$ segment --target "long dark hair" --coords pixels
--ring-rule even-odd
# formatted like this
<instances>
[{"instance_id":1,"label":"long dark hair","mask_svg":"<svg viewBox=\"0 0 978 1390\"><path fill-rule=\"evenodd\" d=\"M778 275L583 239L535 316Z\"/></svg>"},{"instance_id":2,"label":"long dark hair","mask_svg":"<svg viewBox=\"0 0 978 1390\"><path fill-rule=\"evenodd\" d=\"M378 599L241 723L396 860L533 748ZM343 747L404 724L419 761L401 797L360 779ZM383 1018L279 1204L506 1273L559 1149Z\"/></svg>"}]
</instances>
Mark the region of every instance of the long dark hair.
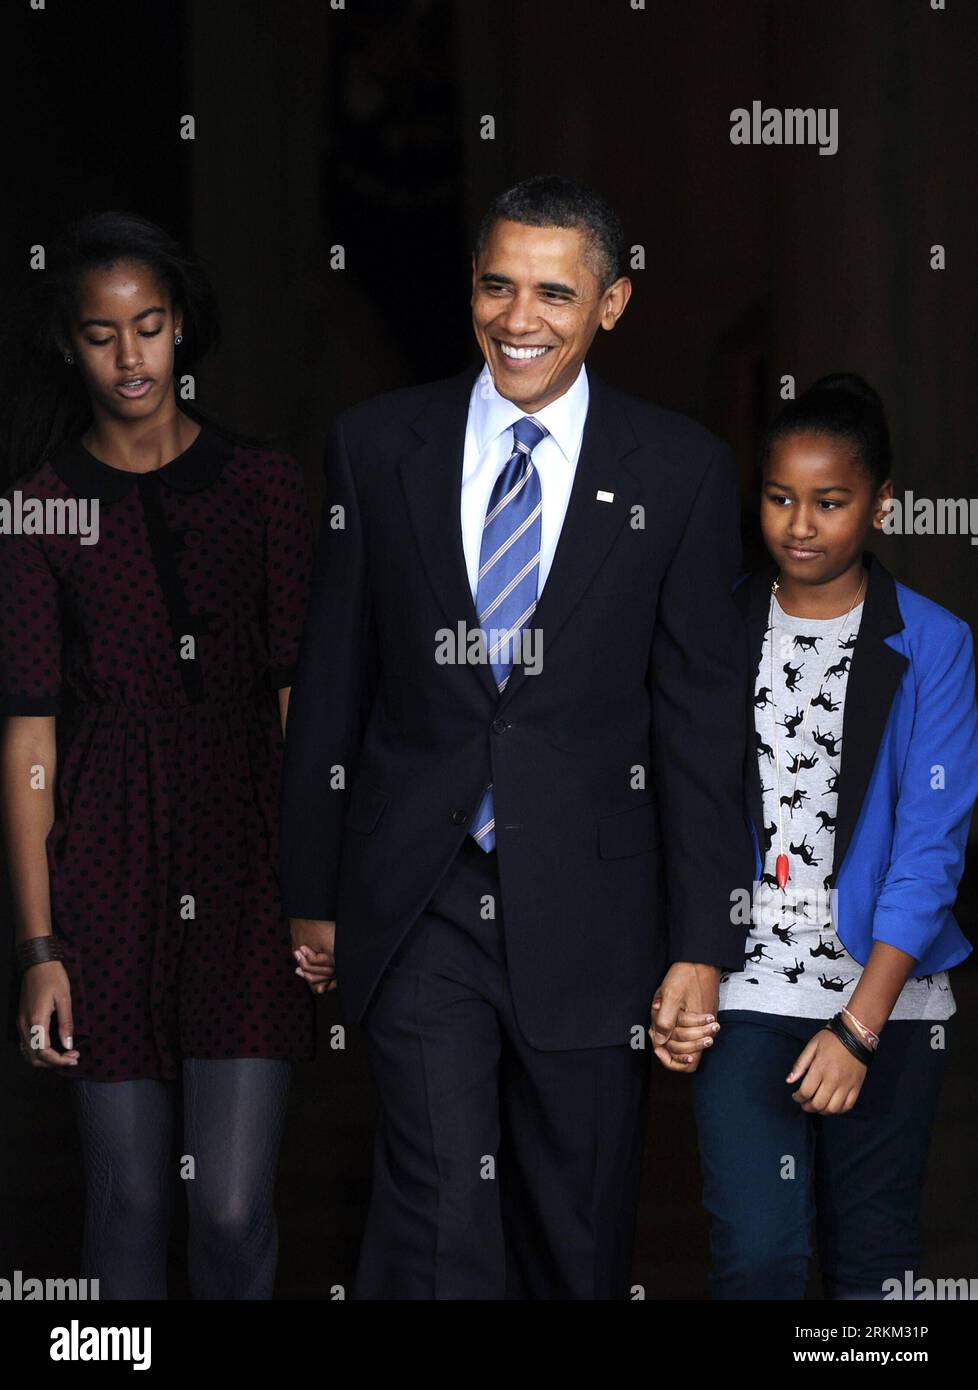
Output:
<instances>
[{"instance_id":1,"label":"long dark hair","mask_svg":"<svg viewBox=\"0 0 978 1390\"><path fill-rule=\"evenodd\" d=\"M129 259L149 267L169 294L174 308L183 312L182 343L174 348L174 378L196 372L197 366L220 342L220 313L210 279L200 262L185 253L170 232L140 215L120 209L91 213L70 225L51 250L47 268L32 277L36 294L20 306L18 329L10 336L3 365L7 386L0 437L5 472L8 481L36 468L66 441L79 435L91 424L92 412L88 394L77 370L65 364L61 348L73 318L79 284L86 271ZM213 425L243 444L260 445L263 441L240 435L219 425L193 402L180 399L180 409L200 423Z\"/></svg>"},{"instance_id":2,"label":"long dark hair","mask_svg":"<svg viewBox=\"0 0 978 1390\"><path fill-rule=\"evenodd\" d=\"M759 454L759 467L763 471L775 442L791 434L808 433L826 435L845 441L852 449L859 463L877 488L891 476L892 456L890 437L883 403L878 393L859 375L852 373L835 373L816 380L798 399L786 403L770 423L762 439Z\"/></svg>"}]
</instances>

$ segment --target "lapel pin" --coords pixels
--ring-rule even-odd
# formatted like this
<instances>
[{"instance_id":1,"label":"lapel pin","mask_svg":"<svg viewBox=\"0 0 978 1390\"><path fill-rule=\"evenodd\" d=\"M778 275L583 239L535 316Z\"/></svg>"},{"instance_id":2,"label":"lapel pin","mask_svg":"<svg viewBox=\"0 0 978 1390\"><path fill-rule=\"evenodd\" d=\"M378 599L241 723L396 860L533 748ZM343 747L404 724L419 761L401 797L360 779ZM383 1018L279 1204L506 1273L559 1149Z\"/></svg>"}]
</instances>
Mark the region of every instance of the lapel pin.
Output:
<instances>
[{"instance_id":1,"label":"lapel pin","mask_svg":"<svg viewBox=\"0 0 978 1390\"><path fill-rule=\"evenodd\" d=\"M606 491L599 490L596 495L596 500L603 502L613 502L615 493Z\"/></svg>"}]
</instances>

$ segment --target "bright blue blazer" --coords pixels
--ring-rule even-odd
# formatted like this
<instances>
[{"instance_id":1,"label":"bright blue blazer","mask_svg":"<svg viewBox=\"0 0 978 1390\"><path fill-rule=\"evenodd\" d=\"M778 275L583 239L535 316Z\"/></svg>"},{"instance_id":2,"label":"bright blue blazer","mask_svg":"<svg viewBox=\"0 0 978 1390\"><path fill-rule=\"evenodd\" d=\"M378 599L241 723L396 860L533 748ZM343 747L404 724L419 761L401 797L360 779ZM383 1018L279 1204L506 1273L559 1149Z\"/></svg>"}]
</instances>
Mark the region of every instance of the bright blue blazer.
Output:
<instances>
[{"instance_id":1,"label":"bright blue blazer","mask_svg":"<svg viewBox=\"0 0 978 1390\"><path fill-rule=\"evenodd\" d=\"M950 612L898 582L874 555L865 553L869 574L861 623L849 670L845 703L834 856L827 886L837 890L835 931L852 957L865 966L874 941L884 941L915 957L914 977L929 975L956 965L973 950L952 913L964 864L972 808L978 796L978 719L972 637L968 626ZM759 664L776 566L745 576L734 595L745 620L753 675ZM749 749L745 767L746 810L754 840L756 881L763 871L759 832L764 825L754 726L752 680L748 698Z\"/></svg>"}]
</instances>

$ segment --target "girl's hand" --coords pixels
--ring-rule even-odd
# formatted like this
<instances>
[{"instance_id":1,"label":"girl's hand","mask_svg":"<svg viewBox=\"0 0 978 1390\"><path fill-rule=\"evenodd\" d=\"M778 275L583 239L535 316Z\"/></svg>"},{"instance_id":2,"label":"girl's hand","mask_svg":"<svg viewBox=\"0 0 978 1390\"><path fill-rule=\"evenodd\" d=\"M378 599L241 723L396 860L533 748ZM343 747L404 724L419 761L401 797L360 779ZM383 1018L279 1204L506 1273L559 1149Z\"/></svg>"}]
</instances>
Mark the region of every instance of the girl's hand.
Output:
<instances>
[{"instance_id":1,"label":"girl's hand","mask_svg":"<svg viewBox=\"0 0 978 1390\"><path fill-rule=\"evenodd\" d=\"M804 1080L791 1097L808 1113L839 1114L851 1110L857 1099L867 1072L867 1067L849 1052L847 1048L830 1032L823 1028L814 1034L799 1056L785 1080L789 1082L795 1081L804 1074Z\"/></svg>"},{"instance_id":2,"label":"girl's hand","mask_svg":"<svg viewBox=\"0 0 978 1390\"><path fill-rule=\"evenodd\" d=\"M695 1044L690 1048L678 1045L691 1041L676 1035L683 1027L683 1018L705 1020L717 1006L720 972L719 967L695 962L678 961L672 963L655 993L651 1006L649 1035L655 1055L666 1070L690 1075L698 1068L703 1049ZM671 1051L668 1045L675 1037L678 1052Z\"/></svg>"},{"instance_id":3,"label":"girl's hand","mask_svg":"<svg viewBox=\"0 0 978 1390\"><path fill-rule=\"evenodd\" d=\"M296 973L308 984L313 993L319 994L336 989L335 968L335 921L322 921L294 918L290 922L293 955L297 963Z\"/></svg>"},{"instance_id":4,"label":"girl's hand","mask_svg":"<svg viewBox=\"0 0 978 1390\"><path fill-rule=\"evenodd\" d=\"M23 975L17 1025L21 1040L21 1054L32 1066L57 1071L77 1066L80 1052L71 1046L73 1029L69 978L61 962L56 960L34 964ZM60 1054L51 1046L50 1021L53 1013L57 1014L58 1037L66 1051Z\"/></svg>"},{"instance_id":5,"label":"girl's hand","mask_svg":"<svg viewBox=\"0 0 978 1390\"><path fill-rule=\"evenodd\" d=\"M665 1046L672 1059L676 1062L688 1066L704 1049L713 1045L713 1041L721 1026L712 1014L704 1013L695 1013L680 1009L677 1021L677 1025Z\"/></svg>"}]
</instances>

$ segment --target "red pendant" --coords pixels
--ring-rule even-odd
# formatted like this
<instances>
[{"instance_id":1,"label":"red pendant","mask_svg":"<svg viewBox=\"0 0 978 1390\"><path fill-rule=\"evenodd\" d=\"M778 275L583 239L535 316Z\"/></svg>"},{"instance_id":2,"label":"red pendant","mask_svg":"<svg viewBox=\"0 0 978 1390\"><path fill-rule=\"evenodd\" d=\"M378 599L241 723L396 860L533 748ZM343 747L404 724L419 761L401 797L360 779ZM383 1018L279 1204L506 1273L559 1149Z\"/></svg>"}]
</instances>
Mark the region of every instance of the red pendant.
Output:
<instances>
[{"instance_id":1,"label":"red pendant","mask_svg":"<svg viewBox=\"0 0 978 1390\"><path fill-rule=\"evenodd\" d=\"M778 855L776 862L776 880L779 888L784 890L789 880L789 857L782 853Z\"/></svg>"}]
</instances>

